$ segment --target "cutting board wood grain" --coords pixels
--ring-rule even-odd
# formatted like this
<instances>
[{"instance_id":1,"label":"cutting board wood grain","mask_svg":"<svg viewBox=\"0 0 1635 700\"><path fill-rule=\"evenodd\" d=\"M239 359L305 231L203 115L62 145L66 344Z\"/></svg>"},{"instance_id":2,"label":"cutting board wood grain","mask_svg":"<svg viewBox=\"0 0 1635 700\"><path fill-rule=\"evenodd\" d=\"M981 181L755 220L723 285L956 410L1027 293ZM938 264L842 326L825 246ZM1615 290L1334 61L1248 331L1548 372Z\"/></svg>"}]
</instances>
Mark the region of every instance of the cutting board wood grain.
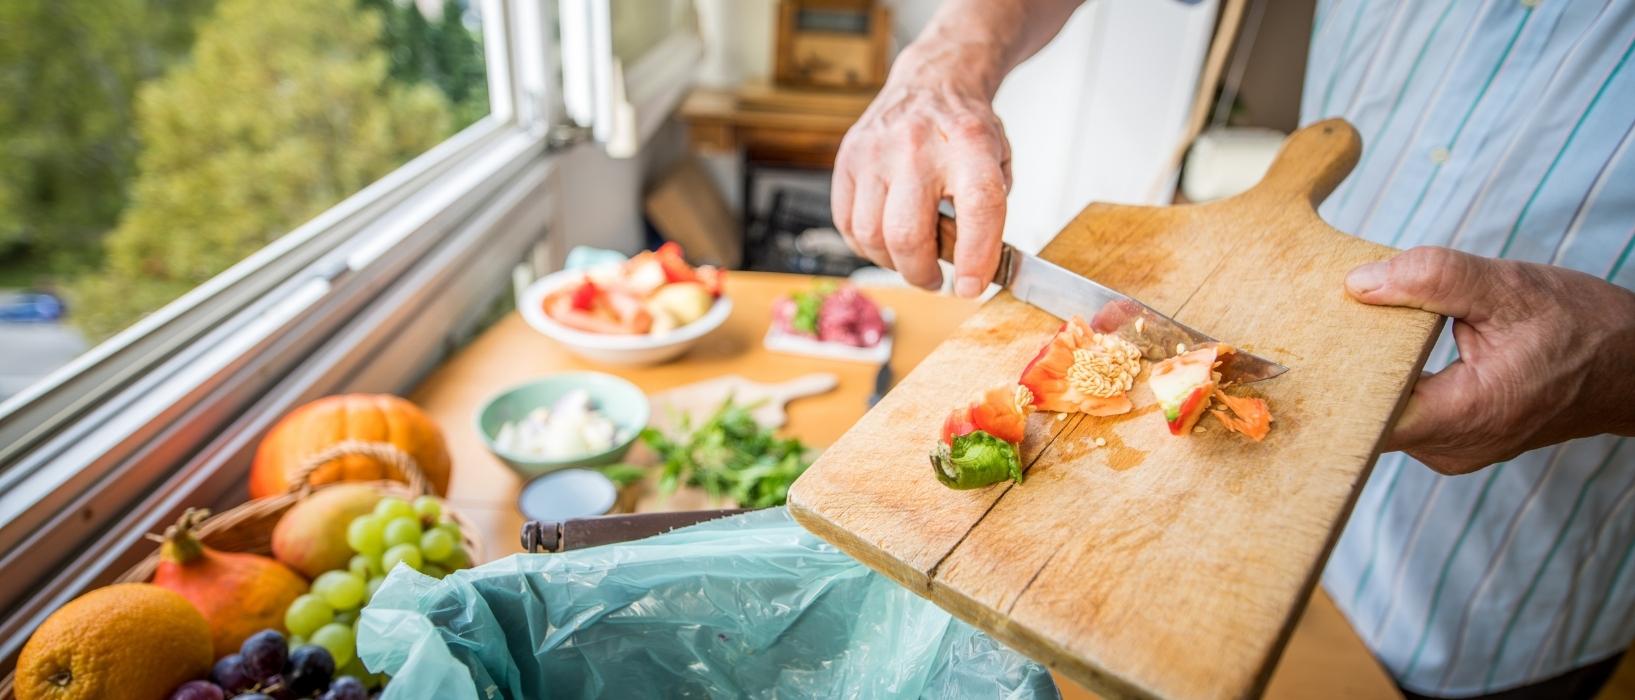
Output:
<instances>
[{"instance_id":1,"label":"cutting board wood grain","mask_svg":"<svg viewBox=\"0 0 1635 700\"><path fill-rule=\"evenodd\" d=\"M1091 204L1046 247L1042 256L1144 301L1199 330L1289 366L1287 374L1240 390L1266 398L1276 419L1271 434L1258 445L1225 430L1211 417L1199 422L1206 432L1171 437L1141 377L1132 414L1109 418L1032 415L1022 450L1027 480L970 491L951 491L938 483L927 460L945 415L986 387L1011 382L1062 322L1003 293L988 302L819 459L790 491L790 510L799 522L845 551L1050 667L1109 697L1238 698L1259 696L1319 571L1439 330L1441 319L1423 311L1363 306L1344 295L1342 278L1355 265L1388 258L1393 250L1340 233L1321 221L1314 209L1356 164L1361 146L1356 131L1343 121L1329 120L1295 132L1260 185L1234 198L1197 205L1146 207Z\"/></svg>"}]
</instances>

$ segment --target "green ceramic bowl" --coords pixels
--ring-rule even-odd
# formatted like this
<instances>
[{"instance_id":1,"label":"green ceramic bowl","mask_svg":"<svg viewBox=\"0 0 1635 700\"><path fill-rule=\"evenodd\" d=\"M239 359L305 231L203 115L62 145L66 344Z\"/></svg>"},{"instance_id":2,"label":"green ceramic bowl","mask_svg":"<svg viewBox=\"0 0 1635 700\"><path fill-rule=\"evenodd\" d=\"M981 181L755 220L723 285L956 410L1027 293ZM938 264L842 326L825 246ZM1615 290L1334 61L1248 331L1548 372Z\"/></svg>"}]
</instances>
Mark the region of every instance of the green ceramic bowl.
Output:
<instances>
[{"instance_id":1,"label":"green ceramic bowl","mask_svg":"<svg viewBox=\"0 0 1635 700\"><path fill-rule=\"evenodd\" d=\"M646 395L633 384L618 377L596 372L572 372L553 375L508 389L489 399L479 410L476 417L477 429L492 453L522 475L530 477L564 468L599 466L616 463L623 458L649 420L650 407ZM548 407L564 395L575 389L587 391L594 405L618 427L619 440L610 450L561 459L537 459L508 452L496 444L496 437L504 424L522 419L537 407Z\"/></svg>"}]
</instances>

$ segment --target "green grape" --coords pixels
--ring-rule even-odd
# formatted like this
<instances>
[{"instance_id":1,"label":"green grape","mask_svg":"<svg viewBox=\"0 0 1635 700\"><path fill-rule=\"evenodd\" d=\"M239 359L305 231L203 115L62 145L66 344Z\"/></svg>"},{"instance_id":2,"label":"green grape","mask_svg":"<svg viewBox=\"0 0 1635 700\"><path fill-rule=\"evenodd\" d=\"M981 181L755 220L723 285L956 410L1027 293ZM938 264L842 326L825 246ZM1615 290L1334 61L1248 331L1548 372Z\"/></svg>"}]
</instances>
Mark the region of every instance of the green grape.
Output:
<instances>
[{"instance_id":1,"label":"green grape","mask_svg":"<svg viewBox=\"0 0 1635 700\"><path fill-rule=\"evenodd\" d=\"M424 495L414 499L412 506L415 513L426 522L436 524L442 513L442 505L436 497Z\"/></svg>"},{"instance_id":2,"label":"green grape","mask_svg":"<svg viewBox=\"0 0 1635 700\"><path fill-rule=\"evenodd\" d=\"M333 621L334 623L343 624L350 626L355 626L358 616L358 611L352 610L337 613Z\"/></svg>"},{"instance_id":3,"label":"green grape","mask_svg":"<svg viewBox=\"0 0 1635 700\"><path fill-rule=\"evenodd\" d=\"M291 635L287 642L287 648L292 649L305 645L307 642L305 638L299 635Z\"/></svg>"},{"instance_id":4,"label":"green grape","mask_svg":"<svg viewBox=\"0 0 1635 700\"><path fill-rule=\"evenodd\" d=\"M460 541L462 533L459 525L451 520L445 520L437 525L436 529L442 530L448 532L455 541Z\"/></svg>"},{"instance_id":5,"label":"green grape","mask_svg":"<svg viewBox=\"0 0 1635 700\"><path fill-rule=\"evenodd\" d=\"M348 565L348 571L362 579L367 579L379 573L379 561L378 556L374 557L363 554L357 554L350 559Z\"/></svg>"},{"instance_id":6,"label":"green grape","mask_svg":"<svg viewBox=\"0 0 1635 700\"><path fill-rule=\"evenodd\" d=\"M350 610L361 606L367 593L366 580L347 571L336 570L323 573L314 580L311 587L312 593L319 596L337 610Z\"/></svg>"},{"instance_id":7,"label":"green grape","mask_svg":"<svg viewBox=\"0 0 1635 700\"><path fill-rule=\"evenodd\" d=\"M286 610L285 619L286 629L293 635L310 637L312 633L333 620L334 614L333 608L321 598L309 593L297 597Z\"/></svg>"},{"instance_id":8,"label":"green grape","mask_svg":"<svg viewBox=\"0 0 1635 700\"><path fill-rule=\"evenodd\" d=\"M367 590L368 598L372 599L380 587L384 582L384 576L377 576L368 580L367 585Z\"/></svg>"},{"instance_id":9,"label":"green grape","mask_svg":"<svg viewBox=\"0 0 1635 700\"><path fill-rule=\"evenodd\" d=\"M386 523L384 534L384 541L387 547L391 547L403 544L418 544L422 534L422 529L418 520L411 516L395 518Z\"/></svg>"},{"instance_id":10,"label":"green grape","mask_svg":"<svg viewBox=\"0 0 1635 700\"><path fill-rule=\"evenodd\" d=\"M457 570L470 568L472 564L469 553L463 546L457 547L452 554L446 559L440 563L445 567L451 570Z\"/></svg>"},{"instance_id":11,"label":"green grape","mask_svg":"<svg viewBox=\"0 0 1635 700\"><path fill-rule=\"evenodd\" d=\"M335 623L330 623L322 627L311 635L310 643L320 646L329 651L337 666L343 666L351 662L355 657L355 642L354 631L350 625Z\"/></svg>"},{"instance_id":12,"label":"green grape","mask_svg":"<svg viewBox=\"0 0 1635 700\"><path fill-rule=\"evenodd\" d=\"M414 544L400 544L390 548L383 554L382 561L383 568L389 572L399 563L403 563L416 570L420 570L424 563L423 556L419 549Z\"/></svg>"},{"instance_id":13,"label":"green grape","mask_svg":"<svg viewBox=\"0 0 1635 700\"><path fill-rule=\"evenodd\" d=\"M378 554L385 549L383 529L385 521L378 517L370 515L356 517L348 526L346 536L347 545L356 552L364 554Z\"/></svg>"},{"instance_id":14,"label":"green grape","mask_svg":"<svg viewBox=\"0 0 1635 700\"><path fill-rule=\"evenodd\" d=\"M353 660L349 663L342 667L338 667L336 674L338 676L342 675L354 677L363 683L366 687L370 686L374 681L374 675L368 671L361 660L361 657L354 656Z\"/></svg>"},{"instance_id":15,"label":"green grape","mask_svg":"<svg viewBox=\"0 0 1635 700\"><path fill-rule=\"evenodd\" d=\"M435 562L444 562L458 547L458 542L445 530L435 528L424 533L419 540L419 547L426 558Z\"/></svg>"},{"instance_id":16,"label":"green grape","mask_svg":"<svg viewBox=\"0 0 1635 700\"><path fill-rule=\"evenodd\" d=\"M406 501L400 498L392 497L386 497L378 502L373 512L385 522L395 518L404 517L415 517L414 508Z\"/></svg>"},{"instance_id":17,"label":"green grape","mask_svg":"<svg viewBox=\"0 0 1635 700\"><path fill-rule=\"evenodd\" d=\"M443 567L433 563L427 563L421 572L430 577L440 580L448 575L449 571Z\"/></svg>"}]
</instances>

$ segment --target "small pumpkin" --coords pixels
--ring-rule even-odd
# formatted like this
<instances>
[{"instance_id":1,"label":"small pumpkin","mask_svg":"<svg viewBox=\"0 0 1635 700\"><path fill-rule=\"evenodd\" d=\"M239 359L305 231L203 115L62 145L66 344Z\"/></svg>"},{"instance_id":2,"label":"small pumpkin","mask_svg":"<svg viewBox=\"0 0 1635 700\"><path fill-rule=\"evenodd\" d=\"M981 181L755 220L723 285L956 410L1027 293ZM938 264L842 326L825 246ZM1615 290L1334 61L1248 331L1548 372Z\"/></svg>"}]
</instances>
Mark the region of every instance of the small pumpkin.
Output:
<instances>
[{"instance_id":1,"label":"small pumpkin","mask_svg":"<svg viewBox=\"0 0 1635 700\"><path fill-rule=\"evenodd\" d=\"M250 473L249 492L256 499L288 492L307 460L342 442L357 442L387 444L414 459L436 495L446 494L450 475L450 458L442 432L433 420L411 402L392 395L350 394L322 398L293 410L274 425L258 447ZM315 467L307 482L313 485L344 481L408 480L397 467L387 461L368 454L345 454Z\"/></svg>"},{"instance_id":2,"label":"small pumpkin","mask_svg":"<svg viewBox=\"0 0 1635 700\"><path fill-rule=\"evenodd\" d=\"M162 540L160 559L151 583L181 595L201 613L208 624L215 659L234 653L250 635L267 628L282 630L285 610L293 600L308 590L307 581L283 564L271 558L255 554L218 551L202 543L195 531L209 513L203 509L188 509L176 524L168 528Z\"/></svg>"}]
</instances>

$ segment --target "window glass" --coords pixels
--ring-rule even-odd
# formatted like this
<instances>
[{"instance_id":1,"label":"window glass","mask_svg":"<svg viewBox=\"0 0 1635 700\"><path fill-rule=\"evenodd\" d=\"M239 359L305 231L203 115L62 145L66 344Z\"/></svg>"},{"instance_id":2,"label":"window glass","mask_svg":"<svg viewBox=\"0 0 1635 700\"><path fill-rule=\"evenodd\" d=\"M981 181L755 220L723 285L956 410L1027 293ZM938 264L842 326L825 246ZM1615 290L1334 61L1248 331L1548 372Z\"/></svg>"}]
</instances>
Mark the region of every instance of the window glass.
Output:
<instances>
[{"instance_id":1,"label":"window glass","mask_svg":"<svg viewBox=\"0 0 1635 700\"><path fill-rule=\"evenodd\" d=\"M191 289L487 114L488 102L479 2L462 0L0 0L0 133L0 399L16 392L90 347Z\"/></svg>"},{"instance_id":2,"label":"window glass","mask_svg":"<svg viewBox=\"0 0 1635 700\"><path fill-rule=\"evenodd\" d=\"M675 33L692 31L696 21L691 0L611 0L611 31L614 56L628 69L650 50Z\"/></svg>"}]
</instances>

